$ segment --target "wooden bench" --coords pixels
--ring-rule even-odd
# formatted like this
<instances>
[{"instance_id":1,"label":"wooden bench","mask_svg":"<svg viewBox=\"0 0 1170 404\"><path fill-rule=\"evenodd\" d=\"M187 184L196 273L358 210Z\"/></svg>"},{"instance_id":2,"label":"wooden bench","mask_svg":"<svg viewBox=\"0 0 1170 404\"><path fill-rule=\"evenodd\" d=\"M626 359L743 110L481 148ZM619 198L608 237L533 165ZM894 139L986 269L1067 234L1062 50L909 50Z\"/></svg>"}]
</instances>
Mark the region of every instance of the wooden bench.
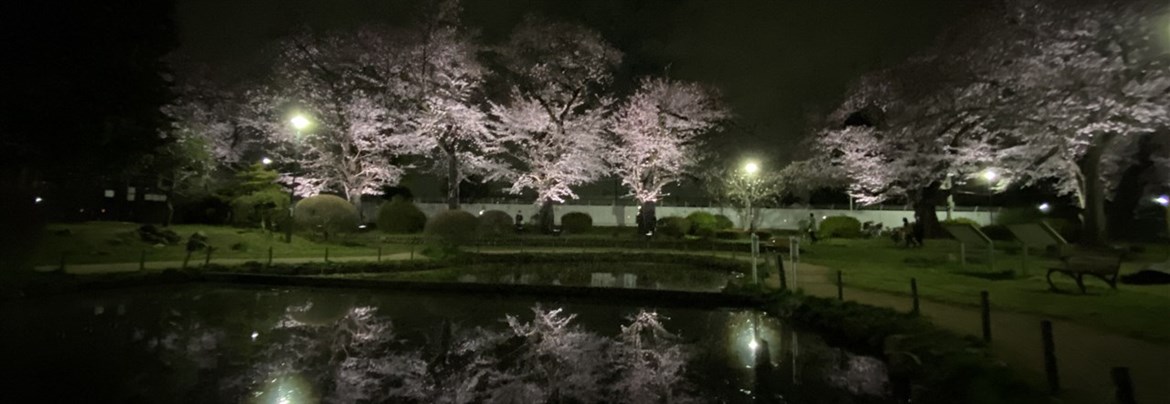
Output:
<instances>
[{"instance_id":1,"label":"wooden bench","mask_svg":"<svg viewBox=\"0 0 1170 404\"><path fill-rule=\"evenodd\" d=\"M1050 277L1055 273L1063 273L1074 279L1082 293L1087 293L1082 279L1086 275L1092 275L1106 282L1111 288L1116 289L1121 261L1120 257L1106 256L1097 256L1075 255L1060 258L1064 266L1049 269L1046 277L1051 289L1057 290Z\"/></svg>"}]
</instances>

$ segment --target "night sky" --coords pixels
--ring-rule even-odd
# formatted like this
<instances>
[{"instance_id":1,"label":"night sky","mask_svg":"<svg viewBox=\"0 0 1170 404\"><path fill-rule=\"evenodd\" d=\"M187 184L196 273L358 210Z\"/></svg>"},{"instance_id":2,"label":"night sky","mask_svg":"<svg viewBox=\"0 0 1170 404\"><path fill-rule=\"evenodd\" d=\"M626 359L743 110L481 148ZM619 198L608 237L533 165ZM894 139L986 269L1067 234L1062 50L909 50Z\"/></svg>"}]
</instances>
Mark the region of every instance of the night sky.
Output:
<instances>
[{"instance_id":1,"label":"night sky","mask_svg":"<svg viewBox=\"0 0 1170 404\"><path fill-rule=\"evenodd\" d=\"M726 158L756 157L777 165L802 154L797 144L809 130L810 119L831 110L849 83L868 70L897 62L930 43L939 32L957 21L970 6L968 1L906 0L866 1L692 0L682 1L558 0L466 0L464 23L479 30L487 43L502 39L525 14L534 13L557 19L575 21L598 30L627 56L619 82L641 75L668 72L673 78L705 82L721 88L737 115L737 124L715 143ZM260 61L266 44L301 27L320 29L344 28L370 22L400 24L411 18L414 0L347 0L325 1L297 0L178 0L176 13L181 51L195 61L219 66L240 78L261 73Z\"/></svg>"}]
</instances>

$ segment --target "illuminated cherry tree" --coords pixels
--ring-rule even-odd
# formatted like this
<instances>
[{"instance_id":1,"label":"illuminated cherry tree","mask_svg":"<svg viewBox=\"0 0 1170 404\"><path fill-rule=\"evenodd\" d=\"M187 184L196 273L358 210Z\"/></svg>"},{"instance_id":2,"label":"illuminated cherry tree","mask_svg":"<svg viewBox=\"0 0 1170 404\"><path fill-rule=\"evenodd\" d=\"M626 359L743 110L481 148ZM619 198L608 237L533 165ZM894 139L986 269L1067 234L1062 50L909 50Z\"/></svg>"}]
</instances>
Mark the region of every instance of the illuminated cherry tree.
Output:
<instances>
[{"instance_id":1,"label":"illuminated cherry tree","mask_svg":"<svg viewBox=\"0 0 1170 404\"><path fill-rule=\"evenodd\" d=\"M416 132L424 143L422 147L428 156L433 156L435 165L432 170L445 175L447 179L447 201L449 209L458 209L460 205L459 184L465 181L469 175L480 175L486 182L504 173L502 163L494 156L501 151L497 139L486 127L487 115L480 107L481 90L487 71L476 58L481 49L471 36L461 28L459 1L433 2L427 16L413 30L406 60L409 67L405 73L412 93L412 110L406 121L408 128Z\"/></svg>"},{"instance_id":2,"label":"illuminated cherry tree","mask_svg":"<svg viewBox=\"0 0 1170 404\"><path fill-rule=\"evenodd\" d=\"M629 99L617 108L609 128L612 138L606 150L607 159L614 172L641 206L642 223L649 226L655 222L654 205L664 194L663 190L666 185L680 181L695 168L700 158L703 142L702 136L716 129L719 123L729 117L729 112L722 107L713 93L696 84L652 78L642 80L639 87ZM645 233L647 229L639 229L639 233Z\"/></svg>"},{"instance_id":3,"label":"illuminated cherry tree","mask_svg":"<svg viewBox=\"0 0 1170 404\"><path fill-rule=\"evenodd\" d=\"M605 171L603 134L608 125L608 113L613 101L604 91L612 80L612 72L621 59L621 54L605 42L598 33L577 25L541 21L530 17L521 23L507 42L498 49L505 75L510 78L512 85L508 101L491 104L492 126L508 149L511 165L508 175L512 182L509 192L518 194L528 189L536 192L536 203L541 206L541 225L547 232L552 226L552 203L577 198L572 188L598 178Z\"/></svg>"},{"instance_id":4,"label":"illuminated cherry tree","mask_svg":"<svg viewBox=\"0 0 1170 404\"><path fill-rule=\"evenodd\" d=\"M261 118L251 122L270 136L270 140L281 147L279 156L296 165L298 170L283 175L283 180L294 185L296 194L307 196L328 190L343 193L351 203L358 205L362 194L378 194L383 186L397 184L406 167L395 163L402 156L418 152L422 143L416 133L403 130L409 114L395 101L404 99L405 84L389 73L405 69L401 52L396 52L395 43L376 29L364 29L354 33L340 33L325 35L299 35L282 43L274 72L275 83L266 89L250 93L251 106Z\"/></svg>"},{"instance_id":5,"label":"illuminated cherry tree","mask_svg":"<svg viewBox=\"0 0 1170 404\"><path fill-rule=\"evenodd\" d=\"M939 233L936 209L949 191L944 185L953 177L965 177L984 169L991 163L998 140L993 116L986 112L1003 101L995 84L979 80L969 81L970 76L950 73L959 64L940 56L931 55L910 60L903 65L867 76L848 94L846 100L830 117L835 126L821 132L815 140L817 149L837 166L847 179L849 194L863 204L873 204L891 200L908 201L929 233Z\"/></svg>"},{"instance_id":6,"label":"illuminated cherry tree","mask_svg":"<svg viewBox=\"0 0 1170 404\"><path fill-rule=\"evenodd\" d=\"M1163 37L1166 5L1158 2L1103 1L1071 5L1054 1L1022 2L1009 11L1018 22L1002 44L1004 57L997 79L1011 86L1018 100L1009 111L1026 111L1012 131L1017 143L1003 152L1002 159L1014 165L1019 179L1028 184L1055 178L1059 194L1071 196L1084 210L1085 241L1100 242L1104 239L1105 222L1104 201L1111 194L1112 180L1127 165L1135 137L1148 135L1166 127L1170 119L1170 64Z\"/></svg>"}]
</instances>

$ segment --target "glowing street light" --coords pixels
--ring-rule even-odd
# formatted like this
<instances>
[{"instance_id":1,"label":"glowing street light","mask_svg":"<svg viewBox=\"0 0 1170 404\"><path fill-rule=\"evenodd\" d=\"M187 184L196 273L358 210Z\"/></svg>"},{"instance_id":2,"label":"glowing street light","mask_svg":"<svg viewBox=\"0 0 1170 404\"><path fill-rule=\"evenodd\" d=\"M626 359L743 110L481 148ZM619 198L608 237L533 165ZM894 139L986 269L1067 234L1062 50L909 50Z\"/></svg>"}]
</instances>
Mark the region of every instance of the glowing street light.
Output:
<instances>
[{"instance_id":1,"label":"glowing street light","mask_svg":"<svg viewBox=\"0 0 1170 404\"><path fill-rule=\"evenodd\" d=\"M748 346L752 351L756 351L759 347L759 345L756 339L754 337L753 339L749 341Z\"/></svg>"},{"instance_id":2,"label":"glowing street light","mask_svg":"<svg viewBox=\"0 0 1170 404\"><path fill-rule=\"evenodd\" d=\"M266 166L272 164L273 160L267 157L265 157L261 159L261 163Z\"/></svg>"},{"instance_id":3,"label":"glowing street light","mask_svg":"<svg viewBox=\"0 0 1170 404\"><path fill-rule=\"evenodd\" d=\"M295 114L289 121L292 126L299 131L303 130L307 128L311 125L311 121L308 118L301 114Z\"/></svg>"},{"instance_id":4,"label":"glowing street light","mask_svg":"<svg viewBox=\"0 0 1170 404\"><path fill-rule=\"evenodd\" d=\"M755 162L747 162L743 168L745 173L749 175L753 175L757 173L759 170L759 165Z\"/></svg>"},{"instance_id":5,"label":"glowing street light","mask_svg":"<svg viewBox=\"0 0 1170 404\"><path fill-rule=\"evenodd\" d=\"M1170 207L1170 196L1166 195L1162 195L1153 199L1154 202L1164 207Z\"/></svg>"},{"instance_id":6,"label":"glowing street light","mask_svg":"<svg viewBox=\"0 0 1170 404\"><path fill-rule=\"evenodd\" d=\"M982 174L982 176L986 181L991 182L995 181L998 177L998 175L995 171L991 169L986 169Z\"/></svg>"},{"instance_id":7,"label":"glowing street light","mask_svg":"<svg viewBox=\"0 0 1170 404\"><path fill-rule=\"evenodd\" d=\"M1041 203L1038 207L1038 211L1039 210L1043 213L1047 213L1051 210L1051 206L1046 202L1045 203Z\"/></svg>"}]
</instances>

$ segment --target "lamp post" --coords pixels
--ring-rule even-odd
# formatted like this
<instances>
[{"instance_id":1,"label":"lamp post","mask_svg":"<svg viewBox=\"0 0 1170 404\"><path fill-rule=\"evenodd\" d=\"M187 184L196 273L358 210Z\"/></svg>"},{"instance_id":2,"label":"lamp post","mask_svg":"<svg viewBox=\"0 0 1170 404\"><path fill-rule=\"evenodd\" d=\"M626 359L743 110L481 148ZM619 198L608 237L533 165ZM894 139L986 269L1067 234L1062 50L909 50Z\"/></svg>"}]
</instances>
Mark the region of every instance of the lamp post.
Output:
<instances>
[{"instance_id":1,"label":"lamp post","mask_svg":"<svg viewBox=\"0 0 1170 404\"><path fill-rule=\"evenodd\" d=\"M1161 195L1154 198L1153 202L1163 207L1165 212L1165 219L1167 228L1168 236L1170 236L1170 195ZM1168 262L1167 266L1170 266L1170 257L1168 257Z\"/></svg>"},{"instance_id":2,"label":"lamp post","mask_svg":"<svg viewBox=\"0 0 1170 404\"><path fill-rule=\"evenodd\" d=\"M743 168L743 174L746 180L746 204L749 234L754 234L755 232L754 214L752 206L753 199L756 197L755 192L755 177L759 170L759 165L753 161L748 161Z\"/></svg>"},{"instance_id":3,"label":"lamp post","mask_svg":"<svg viewBox=\"0 0 1170 404\"><path fill-rule=\"evenodd\" d=\"M998 174L994 170L989 168L984 171L981 175L983 179L987 181L988 185L988 201L989 203L988 208L990 224L994 224L994 213L992 205L993 204L994 188L995 182L998 178Z\"/></svg>"},{"instance_id":4,"label":"lamp post","mask_svg":"<svg viewBox=\"0 0 1170 404\"><path fill-rule=\"evenodd\" d=\"M289 199L287 225L285 227L285 239L286 243L291 243L293 222L294 204L296 181L295 173L290 173L291 182L289 192ZM312 123L305 115L298 113L289 118L289 123L295 130L296 135L293 141L299 141L303 130L307 129ZM264 160L270 160L266 158Z\"/></svg>"}]
</instances>

